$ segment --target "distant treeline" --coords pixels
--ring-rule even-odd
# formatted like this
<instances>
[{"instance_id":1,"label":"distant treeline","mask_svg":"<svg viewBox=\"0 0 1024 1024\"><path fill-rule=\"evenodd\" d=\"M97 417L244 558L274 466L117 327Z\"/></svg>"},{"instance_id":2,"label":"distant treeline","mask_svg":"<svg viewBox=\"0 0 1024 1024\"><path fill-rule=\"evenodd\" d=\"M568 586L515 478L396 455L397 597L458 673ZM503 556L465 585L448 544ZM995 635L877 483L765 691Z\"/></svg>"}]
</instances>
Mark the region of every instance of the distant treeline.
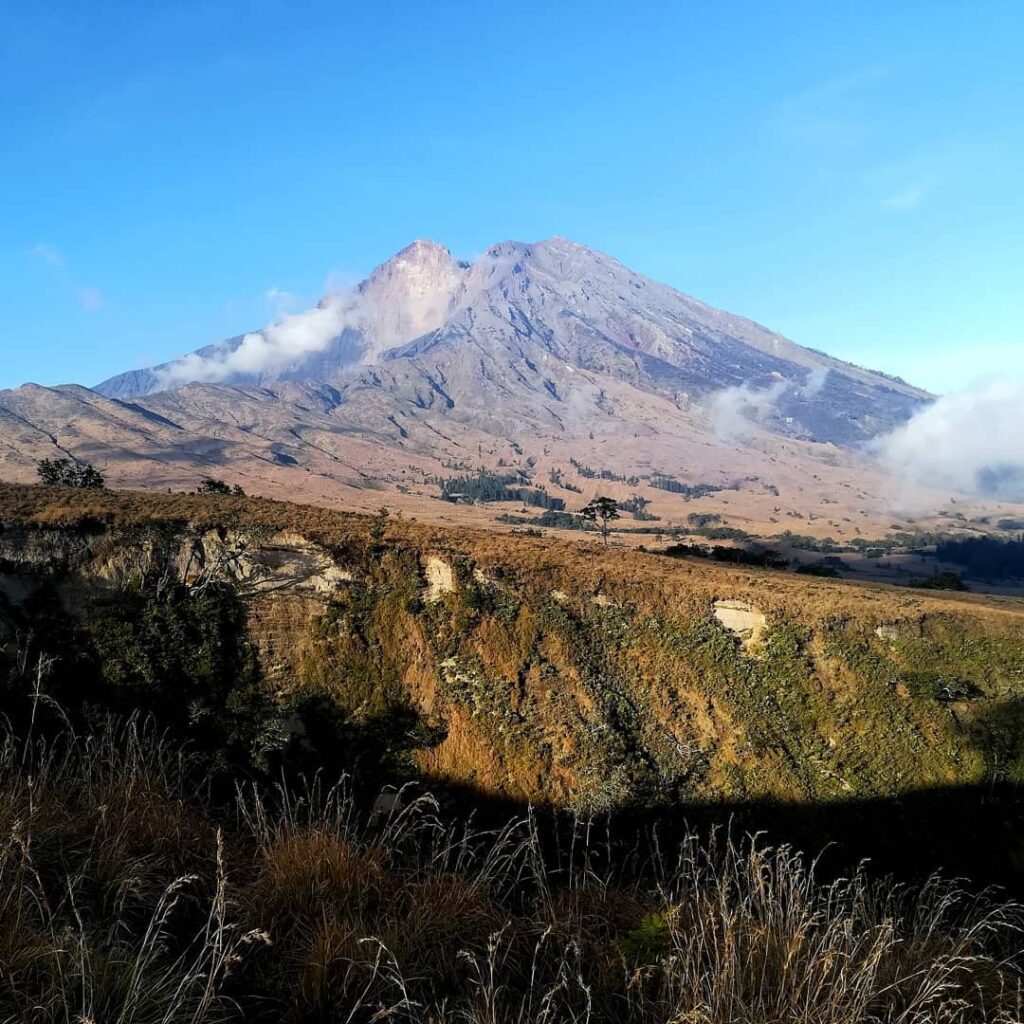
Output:
<instances>
[{"instance_id":1,"label":"distant treeline","mask_svg":"<svg viewBox=\"0 0 1024 1024\"><path fill-rule=\"evenodd\" d=\"M565 508L565 500L550 496L544 487L532 485L528 477L521 473L501 474L481 471L476 474L449 478L436 481L441 487L441 498L446 501L472 503L481 502L517 501L524 504L551 510L561 510Z\"/></svg>"},{"instance_id":2,"label":"distant treeline","mask_svg":"<svg viewBox=\"0 0 1024 1024\"><path fill-rule=\"evenodd\" d=\"M539 516L534 518L510 514L503 514L496 517L496 521L508 525L517 525L533 527L552 528L584 531L594 529L591 523L580 515L567 512L557 509L548 509Z\"/></svg>"},{"instance_id":3,"label":"distant treeline","mask_svg":"<svg viewBox=\"0 0 1024 1024\"><path fill-rule=\"evenodd\" d=\"M659 521L660 517L647 511L650 501L635 493L627 499L618 503L619 509L623 511L630 512L635 520L652 522Z\"/></svg>"},{"instance_id":4,"label":"distant treeline","mask_svg":"<svg viewBox=\"0 0 1024 1024\"><path fill-rule=\"evenodd\" d=\"M790 562L777 551L755 547L737 547L717 545L709 547L693 544L678 543L670 546L657 553L676 558L687 557L705 558L720 562L776 569L785 569Z\"/></svg>"},{"instance_id":5,"label":"distant treeline","mask_svg":"<svg viewBox=\"0 0 1024 1024\"><path fill-rule=\"evenodd\" d=\"M632 486L637 486L641 479L636 475L627 476L619 475L610 470L604 469L596 470L580 462L574 458L570 458L570 463L580 476L587 479L598 479L609 481L626 483Z\"/></svg>"},{"instance_id":6,"label":"distant treeline","mask_svg":"<svg viewBox=\"0 0 1024 1024\"><path fill-rule=\"evenodd\" d=\"M969 576L988 581L1024 578L1024 534L1016 538L1004 539L989 537L976 537L945 540L937 545L935 553L938 559L964 566Z\"/></svg>"},{"instance_id":7,"label":"distant treeline","mask_svg":"<svg viewBox=\"0 0 1024 1024\"><path fill-rule=\"evenodd\" d=\"M723 486L705 483L691 485L683 483L673 477L665 475L655 475L650 478L650 486L668 492L682 495L689 501L728 489Z\"/></svg>"},{"instance_id":8,"label":"distant treeline","mask_svg":"<svg viewBox=\"0 0 1024 1024\"><path fill-rule=\"evenodd\" d=\"M566 480L561 469L553 469L549 475L549 479L552 484L561 488L579 494L583 494L582 489Z\"/></svg>"},{"instance_id":9,"label":"distant treeline","mask_svg":"<svg viewBox=\"0 0 1024 1024\"><path fill-rule=\"evenodd\" d=\"M883 538L867 540L860 538L854 538L849 542L849 546L863 552L879 550L885 553L902 550L909 551L919 551L926 547L940 544L952 539L952 534L929 531L919 531L915 532L897 531Z\"/></svg>"},{"instance_id":10,"label":"distant treeline","mask_svg":"<svg viewBox=\"0 0 1024 1024\"><path fill-rule=\"evenodd\" d=\"M746 540L751 536L748 532L740 528L734 527L712 525L696 527L691 531L695 534L709 539L718 540Z\"/></svg>"},{"instance_id":11,"label":"distant treeline","mask_svg":"<svg viewBox=\"0 0 1024 1024\"><path fill-rule=\"evenodd\" d=\"M788 530L770 537L773 542L798 550L814 551L830 554L840 553L846 551L856 551L871 557L879 557L897 551L919 551L926 547L943 543L950 539L950 534L923 531L915 533L903 531L895 532L883 538L870 539L855 537L846 542L842 543L831 537L820 538L796 533Z\"/></svg>"},{"instance_id":12,"label":"distant treeline","mask_svg":"<svg viewBox=\"0 0 1024 1024\"><path fill-rule=\"evenodd\" d=\"M820 538L798 534L787 530L772 536L773 541L797 550L815 551L829 553L835 553L843 550L842 546L832 537Z\"/></svg>"}]
</instances>

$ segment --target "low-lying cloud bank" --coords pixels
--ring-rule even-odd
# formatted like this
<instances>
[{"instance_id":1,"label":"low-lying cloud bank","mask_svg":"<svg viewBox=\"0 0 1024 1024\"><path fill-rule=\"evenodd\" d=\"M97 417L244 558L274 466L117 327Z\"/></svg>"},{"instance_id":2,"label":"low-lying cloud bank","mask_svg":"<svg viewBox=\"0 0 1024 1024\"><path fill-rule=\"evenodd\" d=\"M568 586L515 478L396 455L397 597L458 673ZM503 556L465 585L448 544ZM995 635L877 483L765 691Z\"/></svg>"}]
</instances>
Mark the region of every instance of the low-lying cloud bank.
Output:
<instances>
[{"instance_id":1,"label":"low-lying cloud bank","mask_svg":"<svg viewBox=\"0 0 1024 1024\"><path fill-rule=\"evenodd\" d=\"M348 327L355 326L358 320L360 305L359 294L354 290L328 296L315 308L299 313L286 315L261 331L247 334L235 348L226 347L211 354L192 353L159 370L160 386L168 388L187 382L208 382L228 380L237 375L256 375L280 372L311 354L324 351Z\"/></svg>"},{"instance_id":2,"label":"low-lying cloud bank","mask_svg":"<svg viewBox=\"0 0 1024 1024\"><path fill-rule=\"evenodd\" d=\"M300 368L304 361L323 353L330 356L332 370L377 357L390 348L407 343L441 326L452 314L464 283L466 267L449 259L437 267L430 262L431 252L424 256L422 250L404 251L384 264L362 283L331 292L314 308L301 312L289 312L286 305L295 297L272 288L267 298L283 303L276 321L262 330L245 335L238 344L227 343L186 356L158 371L160 388L170 388L188 382L215 382L274 375Z\"/></svg>"},{"instance_id":3,"label":"low-lying cloud bank","mask_svg":"<svg viewBox=\"0 0 1024 1024\"><path fill-rule=\"evenodd\" d=\"M828 367L820 366L810 369L802 383L781 378L766 388L758 389L746 384L727 387L711 394L707 401L706 406L714 433L721 440L731 442L745 440L751 435L755 426L763 423L778 413L777 403L788 391L809 399L819 394L824 387L830 372Z\"/></svg>"},{"instance_id":4,"label":"low-lying cloud bank","mask_svg":"<svg viewBox=\"0 0 1024 1024\"><path fill-rule=\"evenodd\" d=\"M962 391L944 396L919 412L904 425L873 442L870 449L899 485L910 491L921 487L941 488L1010 501L1024 501L1024 376L985 379Z\"/></svg>"},{"instance_id":5,"label":"low-lying cloud bank","mask_svg":"<svg viewBox=\"0 0 1024 1024\"><path fill-rule=\"evenodd\" d=\"M782 380L765 389L757 390L748 385L731 386L713 393L709 398L707 404L715 436L724 441L735 441L747 439L754 425L762 423L775 413L777 401L789 387L789 382Z\"/></svg>"}]
</instances>

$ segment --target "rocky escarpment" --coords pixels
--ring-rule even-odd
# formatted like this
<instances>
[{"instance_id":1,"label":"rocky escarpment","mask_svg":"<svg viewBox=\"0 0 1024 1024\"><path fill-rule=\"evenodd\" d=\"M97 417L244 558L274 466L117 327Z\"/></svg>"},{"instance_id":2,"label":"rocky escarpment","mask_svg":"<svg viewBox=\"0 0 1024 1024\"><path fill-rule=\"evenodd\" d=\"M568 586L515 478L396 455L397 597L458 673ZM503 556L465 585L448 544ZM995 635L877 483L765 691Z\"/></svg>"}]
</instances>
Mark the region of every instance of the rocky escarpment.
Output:
<instances>
[{"instance_id":1,"label":"rocky escarpment","mask_svg":"<svg viewBox=\"0 0 1024 1024\"><path fill-rule=\"evenodd\" d=\"M665 560L651 555L606 555L539 541L448 533L379 518L333 517L278 504L196 500L183 517L180 497L147 498L145 515L118 495L99 508L50 510L31 488L33 502L0 531L0 638L10 656L42 606L48 607L41 647L71 628L93 662L108 655L110 639L96 640L90 623L102 616L107 634L117 623L118 595L132 594L132 616L160 615L161 588L181 584L186 604L216 584L238 602L257 663L258 685L287 718L296 706L316 707L344 724L344 736L395 747L395 769L479 789L488 794L593 808L649 803L771 798L825 801L1024 776L1024 732L1013 712L1024 696L1024 617L1012 602L996 606ZM134 649L124 675L145 655Z\"/></svg>"}]
</instances>

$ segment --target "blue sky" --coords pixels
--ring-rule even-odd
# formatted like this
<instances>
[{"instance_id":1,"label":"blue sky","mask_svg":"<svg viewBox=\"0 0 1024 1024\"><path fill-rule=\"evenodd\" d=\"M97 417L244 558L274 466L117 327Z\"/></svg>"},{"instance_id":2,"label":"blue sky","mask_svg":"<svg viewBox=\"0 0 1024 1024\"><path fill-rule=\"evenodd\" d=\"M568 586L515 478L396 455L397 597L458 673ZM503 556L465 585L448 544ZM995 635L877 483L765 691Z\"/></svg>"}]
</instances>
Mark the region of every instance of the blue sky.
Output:
<instances>
[{"instance_id":1,"label":"blue sky","mask_svg":"<svg viewBox=\"0 0 1024 1024\"><path fill-rule=\"evenodd\" d=\"M115 372L156 362L266 323L286 292L314 302L330 278L356 278L417 236L435 238L467 258L499 240L566 235L709 302L752 317L800 342L944 392L989 371L1024 367L1024 73L1020 59L1024 3L604 3L231 3L7 3L0 43L0 271L5 319L0 385L97 381Z\"/></svg>"}]
</instances>

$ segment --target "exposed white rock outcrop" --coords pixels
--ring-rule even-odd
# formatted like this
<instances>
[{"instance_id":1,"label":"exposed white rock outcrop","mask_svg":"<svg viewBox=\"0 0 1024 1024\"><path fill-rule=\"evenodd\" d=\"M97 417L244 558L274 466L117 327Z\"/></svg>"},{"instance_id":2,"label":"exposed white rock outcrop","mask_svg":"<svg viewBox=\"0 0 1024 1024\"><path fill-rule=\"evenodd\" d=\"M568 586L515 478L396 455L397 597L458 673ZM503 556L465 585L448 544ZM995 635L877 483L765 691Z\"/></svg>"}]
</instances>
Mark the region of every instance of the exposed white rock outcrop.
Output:
<instances>
[{"instance_id":1,"label":"exposed white rock outcrop","mask_svg":"<svg viewBox=\"0 0 1024 1024\"><path fill-rule=\"evenodd\" d=\"M0 536L0 561L27 580L74 572L84 579L117 589L162 576L169 565L177 577L193 587L207 580L229 580L244 594L287 589L327 594L356 579L352 570L337 564L328 551L296 533L272 533L244 530L212 529L197 533L185 527L174 535L135 527L113 534L54 528L4 531ZM29 583L21 582L18 586L23 590Z\"/></svg>"},{"instance_id":2,"label":"exposed white rock outcrop","mask_svg":"<svg viewBox=\"0 0 1024 1024\"><path fill-rule=\"evenodd\" d=\"M424 600L428 603L434 603L438 601L446 594L454 592L455 588L454 572L451 565L438 556L428 556L425 562L424 569L427 585L424 595Z\"/></svg>"},{"instance_id":3,"label":"exposed white rock outcrop","mask_svg":"<svg viewBox=\"0 0 1024 1024\"><path fill-rule=\"evenodd\" d=\"M763 612L748 602L736 599L717 600L714 605L714 613L717 620L725 629L741 638L745 645L752 645L757 643L767 628L767 618Z\"/></svg>"}]
</instances>

